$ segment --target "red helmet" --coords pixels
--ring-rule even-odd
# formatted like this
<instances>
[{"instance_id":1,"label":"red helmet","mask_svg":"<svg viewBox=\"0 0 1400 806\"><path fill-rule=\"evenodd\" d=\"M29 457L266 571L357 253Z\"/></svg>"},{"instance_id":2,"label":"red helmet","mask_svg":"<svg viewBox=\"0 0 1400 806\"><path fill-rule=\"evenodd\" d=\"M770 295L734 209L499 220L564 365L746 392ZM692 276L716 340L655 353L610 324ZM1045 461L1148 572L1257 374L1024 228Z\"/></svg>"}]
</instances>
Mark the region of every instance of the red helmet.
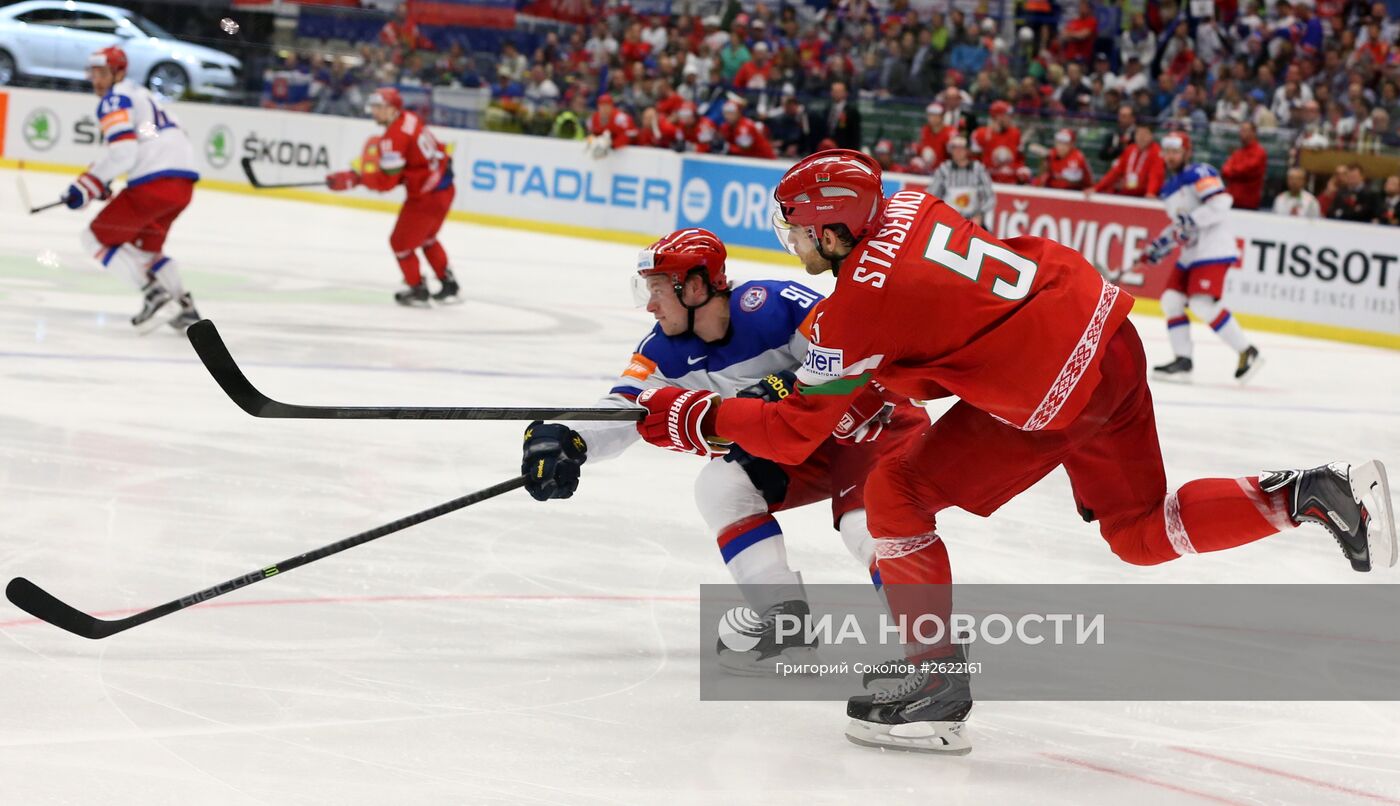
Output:
<instances>
[{"instance_id":1,"label":"red helmet","mask_svg":"<svg viewBox=\"0 0 1400 806\"><path fill-rule=\"evenodd\" d=\"M383 105L393 107L394 109L402 111L404 107L404 103L402 97L396 88L390 87L379 87L370 95L366 103L366 108Z\"/></svg>"},{"instance_id":2,"label":"red helmet","mask_svg":"<svg viewBox=\"0 0 1400 806\"><path fill-rule=\"evenodd\" d=\"M638 282L634 286L639 301L643 303L651 296L645 285L646 279L652 276L668 276L678 292L691 272L702 271L712 291L724 291L730 289L725 270L727 251L720 239L710 231L698 228L686 228L674 232L658 240L639 253L637 265Z\"/></svg>"},{"instance_id":3,"label":"red helmet","mask_svg":"<svg viewBox=\"0 0 1400 806\"><path fill-rule=\"evenodd\" d=\"M785 248L794 253L796 248L789 237L793 228L807 228L809 237L817 241L823 228L837 224L844 224L856 240L860 240L873 228L883 208L884 198L880 164L862 152L846 149L831 149L811 155L790 168L778 183L774 193L777 208L774 213L774 225Z\"/></svg>"},{"instance_id":4,"label":"red helmet","mask_svg":"<svg viewBox=\"0 0 1400 806\"><path fill-rule=\"evenodd\" d=\"M106 67L114 72L125 71L128 67L128 57L120 47L110 46L95 51L89 56L88 67Z\"/></svg>"}]
</instances>

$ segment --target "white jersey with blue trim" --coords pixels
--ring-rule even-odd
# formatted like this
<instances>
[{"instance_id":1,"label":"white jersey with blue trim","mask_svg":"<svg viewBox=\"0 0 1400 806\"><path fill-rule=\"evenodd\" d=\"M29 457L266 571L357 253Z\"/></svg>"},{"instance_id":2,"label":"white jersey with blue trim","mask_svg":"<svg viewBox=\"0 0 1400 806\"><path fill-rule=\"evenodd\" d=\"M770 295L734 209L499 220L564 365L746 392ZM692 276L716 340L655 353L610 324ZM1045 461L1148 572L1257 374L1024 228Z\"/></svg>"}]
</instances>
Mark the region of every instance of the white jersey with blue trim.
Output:
<instances>
[{"instance_id":1,"label":"white jersey with blue trim","mask_svg":"<svg viewBox=\"0 0 1400 806\"><path fill-rule=\"evenodd\" d=\"M174 177L198 180L193 146L174 115L159 98L128 78L114 84L98 103L97 114L102 134L102 155L88 170L108 185L124 173L128 177L126 186L131 187L159 178Z\"/></svg>"},{"instance_id":2,"label":"white jersey with blue trim","mask_svg":"<svg viewBox=\"0 0 1400 806\"><path fill-rule=\"evenodd\" d=\"M730 325L728 334L717 342L705 342L692 333L667 337L658 324L638 346L631 360L608 393L596 404L601 407L633 408L636 396L647 388L672 387L710 390L728 399L772 373L797 369L805 357L809 343L811 313L823 295L796 282L762 280L740 284L730 296ZM618 455L640 437L634 423L580 422L573 426L587 443L589 460L607 458Z\"/></svg>"},{"instance_id":3,"label":"white jersey with blue trim","mask_svg":"<svg viewBox=\"0 0 1400 806\"><path fill-rule=\"evenodd\" d=\"M1202 265L1235 261L1239 255L1236 241L1225 220L1233 202L1218 171L1208 164L1194 163L1183 167L1181 171L1167 178L1160 192L1168 217L1172 220L1176 237L1182 244L1177 266L1186 269Z\"/></svg>"}]
</instances>

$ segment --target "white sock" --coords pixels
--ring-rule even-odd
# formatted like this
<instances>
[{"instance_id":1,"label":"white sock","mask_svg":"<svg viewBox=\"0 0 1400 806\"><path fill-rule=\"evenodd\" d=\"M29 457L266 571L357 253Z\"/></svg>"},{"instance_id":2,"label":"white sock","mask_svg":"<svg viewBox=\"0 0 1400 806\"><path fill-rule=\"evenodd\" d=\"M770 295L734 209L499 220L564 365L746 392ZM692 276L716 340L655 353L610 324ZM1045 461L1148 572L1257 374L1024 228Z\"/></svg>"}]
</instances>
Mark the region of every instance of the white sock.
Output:
<instances>
[{"instance_id":1,"label":"white sock","mask_svg":"<svg viewBox=\"0 0 1400 806\"><path fill-rule=\"evenodd\" d=\"M1250 347L1250 342L1237 321L1228 309L1221 302L1206 295L1197 295L1190 298L1191 309L1207 322L1220 338L1238 354Z\"/></svg>"},{"instance_id":2,"label":"white sock","mask_svg":"<svg viewBox=\"0 0 1400 806\"><path fill-rule=\"evenodd\" d=\"M1169 289L1161 295L1161 305L1166 318L1170 344L1176 356L1190 358L1192 354L1192 345L1189 320L1186 314L1187 296L1178 291Z\"/></svg>"}]
</instances>

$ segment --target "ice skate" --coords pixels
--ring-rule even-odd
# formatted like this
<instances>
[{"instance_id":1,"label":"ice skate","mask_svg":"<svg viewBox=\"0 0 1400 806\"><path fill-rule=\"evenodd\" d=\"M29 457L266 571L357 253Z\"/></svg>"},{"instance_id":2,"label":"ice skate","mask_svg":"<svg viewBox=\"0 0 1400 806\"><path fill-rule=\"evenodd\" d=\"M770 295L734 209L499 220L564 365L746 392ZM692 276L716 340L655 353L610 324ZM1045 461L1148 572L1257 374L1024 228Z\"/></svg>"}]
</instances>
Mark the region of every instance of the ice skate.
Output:
<instances>
[{"instance_id":1,"label":"ice skate","mask_svg":"<svg viewBox=\"0 0 1400 806\"><path fill-rule=\"evenodd\" d=\"M173 300L170 293L152 278L143 288L144 299L142 309L135 315L130 320L133 327L143 334L147 333L159 325L162 320L155 317Z\"/></svg>"},{"instance_id":2,"label":"ice skate","mask_svg":"<svg viewBox=\"0 0 1400 806\"><path fill-rule=\"evenodd\" d=\"M179 297L179 314L169 322L171 327L182 333L190 326L197 322L202 318L194 305L191 294L187 292Z\"/></svg>"},{"instance_id":3,"label":"ice skate","mask_svg":"<svg viewBox=\"0 0 1400 806\"><path fill-rule=\"evenodd\" d=\"M851 720L845 732L849 741L863 746L920 752L962 755L971 752L971 744L965 734L965 721L972 708L969 675L965 669L959 672L941 673L921 663L919 668L891 690L853 697L848 702L847 713ZM951 658L946 662L959 663L957 659ZM926 663L935 664L941 661L933 660Z\"/></svg>"},{"instance_id":4,"label":"ice skate","mask_svg":"<svg viewBox=\"0 0 1400 806\"><path fill-rule=\"evenodd\" d=\"M459 298L460 287L451 270L447 269L441 281L441 289L432 295L432 300L438 304L449 305L459 304L463 301Z\"/></svg>"},{"instance_id":5,"label":"ice skate","mask_svg":"<svg viewBox=\"0 0 1400 806\"><path fill-rule=\"evenodd\" d=\"M1259 483L1262 490L1270 493L1284 489L1288 498L1289 513L1294 521L1318 523L1330 532L1355 570L1361 572L1370 571L1374 566L1393 567L1396 563L1397 554L1395 525L1385 467L1378 461L1374 460L1360 465L1334 463L1307 470L1270 471L1261 475Z\"/></svg>"},{"instance_id":6,"label":"ice skate","mask_svg":"<svg viewBox=\"0 0 1400 806\"><path fill-rule=\"evenodd\" d=\"M1179 356L1170 362L1153 368L1154 377L1158 379L1184 383L1190 381L1193 368L1192 358Z\"/></svg>"},{"instance_id":7,"label":"ice skate","mask_svg":"<svg viewBox=\"0 0 1400 806\"><path fill-rule=\"evenodd\" d=\"M717 644L719 664L724 671L741 676L767 676L777 674L776 664L813 664L818 662L815 639L808 641L805 635L806 629L796 635L786 636L780 640L777 635L777 615L787 615L801 619L805 625L810 613L808 602L800 600L789 600L770 607L763 613L760 621L751 628L740 631L739 636L758 641L750 650L738 651L727 646L723 637Z\"/></svg>"},{"instance_id":8,"label":"ice skate","mask_svg":"<svg viewBox=\"0 0 1400 806\"><path fill-rule=\"evenodd\" d=\"M425 283L421 282L419 284L405 288L395 293L394 298L399 305L411 307L429 307L430 296Z\"/></svg>"},{"instance_id":9,"label":"ice skate","mask_svg":"<svg viewBox=\"0 0 1400 806\"><path fill-rule=\"evenodd\" d=\"M1246 383L1255 375L1262 364L1263 360L1257 348L1251 345L1244 351L1239 354L1238 365L1233 377L1242 384Z\"/></svg>"}]
</instances>

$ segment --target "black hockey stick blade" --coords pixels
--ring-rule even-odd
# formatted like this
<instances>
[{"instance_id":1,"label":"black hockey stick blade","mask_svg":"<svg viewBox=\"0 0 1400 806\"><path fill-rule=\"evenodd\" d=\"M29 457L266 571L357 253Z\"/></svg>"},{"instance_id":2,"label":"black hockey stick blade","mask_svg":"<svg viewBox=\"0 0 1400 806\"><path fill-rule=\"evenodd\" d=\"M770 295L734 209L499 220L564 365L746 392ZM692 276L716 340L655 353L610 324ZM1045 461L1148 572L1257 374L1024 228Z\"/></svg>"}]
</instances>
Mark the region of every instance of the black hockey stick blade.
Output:
<instances>
[{"instance_id":1,"label":"black hockey stick blade","mask_svg":"<svg viewBox=\"0 0 1400 806\"><path fill-rule=\"evenodd\" d=\"M263 183L258 180L253 168L253 157L244 157L240 163L249 182L255 189L272 189L318 187L325 188L326 184L324 180L309 182L283 183Z\"/></svg>"},{"instance_id":2,"label":"black hockey stick blade","mask_svg":"<svg viewBox=\"0 0 1400 806\"><path fill-rule=\"evenodd\" d=\"M57 201L35 207L31 207L29 210L30 215L67 204L66 201L61 199Z\"/></svg>"},{"instance_id":3,"label":"black hockey stick blade","mask_svg":"<svg viewBox=\"0 0 1400 806\"><path fill-rule=\"evenodd\" d=\"M15 577L8 583L5 594L12 603L32 616L79 636L90 639L100 639L126 628L118 622L104 621L77 610L23 577Z\"/></svg>"},{"instance_id":4,"label":"black hockey stick blade","mask_svg":"<svg viewBox=\"0 0 1400 806\"><path fill-rule=\"evenodd\" d=\"M313 406L283 403L269 398L254 387L231 355L212 321L202 320L187 328L187 336L203 364L230 399L251 416L263 418L328 419L474 420L640 421L646 413L642 408L534 408L512 407L357 407Z\"/></svg>"},{"instance_id":5,"label":"black hockey stick blade","mask_svg":"<svg viewBox=\"0 0 1400 806\"><path fill-rule=\"evenodd\" d=\"M527 481L522 475L305 553L233 578L203 590L120 619L103 620L82 612L65 603L27 579L14 577L6 587L6 596L15 605L36 618L83 638L98 640L165 616L379 538L489 499L524 486Z\"/></svg>"}]
</instances>

